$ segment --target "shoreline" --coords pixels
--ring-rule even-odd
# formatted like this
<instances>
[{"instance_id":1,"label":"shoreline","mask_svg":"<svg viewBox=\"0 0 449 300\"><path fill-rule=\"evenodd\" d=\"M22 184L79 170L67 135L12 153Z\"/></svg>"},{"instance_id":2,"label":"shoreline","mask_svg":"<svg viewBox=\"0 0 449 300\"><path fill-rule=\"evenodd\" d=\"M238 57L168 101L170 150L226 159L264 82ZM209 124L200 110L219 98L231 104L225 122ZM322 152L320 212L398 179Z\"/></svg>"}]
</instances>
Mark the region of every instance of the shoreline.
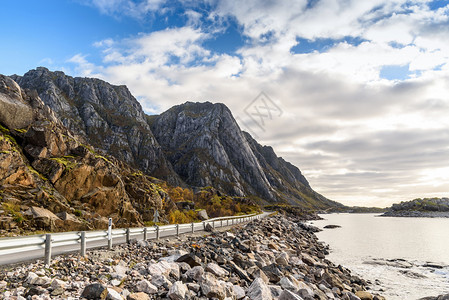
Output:
<instances>
[{"instance_id":1,"label":"shoreline","mask_svg":"<svg viewBox=\"0 0 449 300\"><path fill-rule=\"evenodd\" d=\"M449 218L449 212L428 211L417 211L411 210L413 211L389 211L382 214L381 217L406 217L425 218Z\"/></svg>"},{"instance_id":2,"label":"shoreline","mask_svg":"<svg viewBox=\"0 0 449 300\"><path fill-rule=\"evenodd\" d=\"M85 297L94 290L109 294L111 299L136 299L137 293L145 299L158 299L166 297L173 299L206 299L211 297L237 299L278 299L315 299L358 299L368 299L383 300L382 296L370 294L368 283L363 279L353 275L349 269L336 265L325 258L328 247L319 241L314 232L301 225L302 219L280 215L236 226L225 232L218 231L206 236L193 237L186 235L171 240L155 241L135 241L129 245L116 246L112 251L103 250L89 251L89 257L80 259L77 255L62 256L55 258L50 268L45 268L41 262L18 266L9 270L0 270L0 287L7 299L17 296L41 295L39 299L50 299L47 297Z\"/></svg>"}]
</instances>

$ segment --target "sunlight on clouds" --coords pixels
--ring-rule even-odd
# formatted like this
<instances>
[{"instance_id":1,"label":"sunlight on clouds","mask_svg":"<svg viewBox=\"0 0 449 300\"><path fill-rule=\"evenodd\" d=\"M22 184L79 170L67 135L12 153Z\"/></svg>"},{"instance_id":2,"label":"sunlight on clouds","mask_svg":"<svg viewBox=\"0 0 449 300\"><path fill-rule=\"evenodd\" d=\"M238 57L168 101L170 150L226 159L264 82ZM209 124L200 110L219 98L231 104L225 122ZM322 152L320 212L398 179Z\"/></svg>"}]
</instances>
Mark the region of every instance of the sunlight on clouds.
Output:
<instances>
[{"instance_id":1,"label":"sunlight on clouds","mask_svg":"<svg viewBox=\"0 0 449 300\"><path fill-rule=\"evenodd\" d=\"M85 76L97 76L116 84L126 84L148 113L158 113L174 105L187 101L201 101L224 102L241 121L248 121L243 109L263 90L285 111L281 118L270 120L263 132L258 130L259 142L273 145L277 153L301 168L315 190L332 199L351 205L374 205L387 206L394 202L440 193L440 196L448 196L448 169L438 165L449 163L448 147L449 136L443 132L448 128L449 99L448 86L449 75L448 6L431 11L425 1L410 2L403 0L348 1L322 0L308 8L307 1L262 2L254 0L235 3L219 0L206 3L213 8L204 14L207 20L217 20L214 24L202 25L204 12L192 2L185 3L185 24L147 33L141 33L121 40L111 39L96 42L94 46L102 53L103 66L93 65L84 54L74 55L69 61L76 65L76 73ZM123 8L123 14L137 17L168 4L160 1L143 1L132 4L127 0L92 2L105 14L116 14ZM205 46L205 42L224 32L229 17L237 23L245 40L245 44L234 52L221 53ZM291 49L298 44L298 38L307 39L313 43L314 39L326 39L331 44L322 51L294 54ZM381 79L380 72L386 66L408 66L408 74L396 80Z\"/></svg>"}]
</instances>

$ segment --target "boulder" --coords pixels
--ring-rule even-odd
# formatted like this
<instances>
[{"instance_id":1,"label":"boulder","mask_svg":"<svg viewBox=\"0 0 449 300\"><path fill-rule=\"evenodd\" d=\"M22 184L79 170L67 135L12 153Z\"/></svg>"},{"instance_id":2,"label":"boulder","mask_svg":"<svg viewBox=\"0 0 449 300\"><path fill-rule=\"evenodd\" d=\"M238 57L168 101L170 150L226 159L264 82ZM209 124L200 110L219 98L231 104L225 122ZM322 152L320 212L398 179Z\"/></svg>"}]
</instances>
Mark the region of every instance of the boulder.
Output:
<instances>
[{"instance_id":1,"label":"boulder","mask_svg":"<svg viewBox=\"0 0 449 300\"><path fill-rule=\"evenodd\" d=\"M136 290L140 292L143 292L149 294L153 294L158 292L158 288L148 281L149 280L144 279L136 283Z\"/></svg>"},{"instance_id":2,"label":"boulder","mask_svg":"<svg viewBox=\"0 0 449 300\"><path fill-rule=\"evenodd\" d=\"M198 218L203 221L206 220L210 219L209 218L209 217L206 210L204 209L200 210L197 213Z\"/></svg>"},{"instance_id":3,"label":"boulder","mask_svg":"<svg viewBox=\"0 0 449 300\"><path fill-rule=\"evenodd\" d=\"M138 293L133 293L129 295L128 295L127 299L130 300L150 300L150 299L149 295L143 292L136 292Z\"/></svg>"},{"instance_id":4,"label":"boulder","mask_svg":"<svg viewBox=\"0 0 449 300\"><path fill-rule=\"evenodd\" d=\"M81 295L81 297L89 299L98 299L102 300L107 298L108 292L107 288L101 284L97 283L87 285L84 289Z\"/></svg>"},{"instance_id":5,"label":"boulder","mask_svg":"<svg viewBox=\"0 0 449 300\"><path fill-rule=\"evenodd\" d=\"M226 297L225 290L223 284L216 279L215 276L210 273L205 273L202 277L200 281L201 290L204 295L209 298L214 298L223 299Z\"/></svg>"},{"instance_id":6,"label":"boulder","mask_svg":"<svg viewBox=\"0 0 449 300\"><path fill-rule=\"evenodd\" d=\"M5 124L8 128L13 129L20 129L29 126L33 122L34 118L34 114L32 108L27 104L23 101L20 88L17 83L10 78L0 74L0 123Z\"/></svg>"},{"instance_id":7,"label":"boulder","mask_svg":"<svg viewBox=\"0 0 449 300\"><path fill-rule=\"evenodd\" d=\"M369 292L365 291L358 291L354 294L362 300L373 300L373 297Z\"/></svg>"},{"instance_id":8,"label":"boulder","mask_svg":"<svg viewBox=\"0 0 449 300\"><path fill-rule=\"evenodd\" d=\"M218 277L223 277L228 275L229 273L229 272L225 270L216 264L214 263L210 263L208 264L207 264L205 269L206 271L211 273Z\"/></svg>"},{"instance_id":9,"label":"boulder","mask_svg":"<svg viewBox=\"0 0 449 300\"><path fill-rule=\"evenodd\" d=\"M249 288L247 294L247 295L250 299L259 300L270 300L273 298L270 289L261 278L256 278L252 283Z\"/></svg>"},{"instance_id":10,"label":"boulder","mask_svg":"<svg viewBox=\"0 0 449 300\"><path fill-rule=\"evenodd\" d=\"M186 285L180 281L176 281L170 288L168 293L167 295L170 299L175 300L184 300L187 292L188 292L188 289Z\"/></svg>"},{"instance_id":11,"label":"boulder","mask_svg":"<svg viewBox=\"0 0 449 300\"><path fill-rule=\"evenodd\" d=\"M300 296L288 290L284 290L281 294L278 300L304 300Z\"/></svg>"}]
</instances>

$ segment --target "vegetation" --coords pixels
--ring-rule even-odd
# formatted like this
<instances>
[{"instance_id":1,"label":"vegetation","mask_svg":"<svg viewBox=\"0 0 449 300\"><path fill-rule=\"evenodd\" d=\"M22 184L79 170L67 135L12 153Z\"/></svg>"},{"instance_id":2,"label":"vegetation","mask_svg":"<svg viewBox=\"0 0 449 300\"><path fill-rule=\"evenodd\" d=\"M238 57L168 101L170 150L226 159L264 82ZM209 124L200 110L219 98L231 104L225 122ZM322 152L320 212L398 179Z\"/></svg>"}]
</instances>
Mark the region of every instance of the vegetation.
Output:
<instances>
[{"instance_id":1,"label":"vegetation","mask_svg":"<svg viewBox=\"0 0 449 300\"><path fill-rule=\"evenodd\" d=\"M63 165L64 165L66 170L70 170L77 166L77 162L73 160L75 159L74 156L66 156L62 157L56 157L50 158L50 159L55 161Z\"/></svg>"},{"instance_id":2,"label":"vegetation","mask_svg":"<svg viewBox=\"0 0 449 300\"><path fill-rule=\"evenodd\" d=\"M398 204L393 204L390 210L397 211L409 210L418 211L441 211L445 212L449 211L449 198L418 198L411 201L402 202Z\"/></svg>"},{"instance_id":3,"label":"vegetation","mask_svg":"<svg viewBox=\"0 0 449 300\"><path fill-rule=\"evenodd\" d=\"M19 205L15 203L7 202L3 202L2 205L2 209L8 214L12 216L14 221L18 223L23 223L21 222L25 219L24 218L20 211L20 205Z\"/></svg>"}]
</instances>

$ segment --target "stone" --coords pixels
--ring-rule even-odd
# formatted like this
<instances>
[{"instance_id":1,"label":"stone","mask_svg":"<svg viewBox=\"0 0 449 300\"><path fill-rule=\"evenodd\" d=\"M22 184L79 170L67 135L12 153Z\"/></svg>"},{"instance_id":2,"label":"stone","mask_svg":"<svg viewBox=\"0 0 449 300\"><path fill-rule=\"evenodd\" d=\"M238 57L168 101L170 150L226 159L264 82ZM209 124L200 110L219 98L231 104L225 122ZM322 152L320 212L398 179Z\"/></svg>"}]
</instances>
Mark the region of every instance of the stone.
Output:
<instances>
[{"instance_id":1,"label":"stone","mask_svg":"<svg viewBox=\"0 0 449 300\"><path fill-rule=\"evenodd\" d=\"M169 291L167 295L170 299L175 300L184 300L187 292L188 290L187 286L180 281L177 281L170 287Z\"/></svg>"},{"instance_id":2,"label":"stone","mask_svg":"<svg viewBox=\"0 0 449 300\"><path fill-rule=\"evenodd\" d=\"M58 279L54 279L51 283L51 287L54 289L61 288L65 288L66 282Z\"/></svg>"},{"instance_id":3,"label":"stone","mask_svg":"<svg viewBox=\"0 0 449 300\"><path fill-rule=\"evenodd\" d=\"M13 129L19 129L24 128L30 125L34 118L34 114L32 108L26 104L21 95L21 90L18 84L8 77L0 74L0 123L5 124L8 128Z\"/></svg>"},{"instance_id":4,"label":"stone","mask_svg":"<svg viewBox=\"0 0 449 300\"><path fill-rule=\"evenodd\" d=\"M225 270L216 264L214 263L208 263L206 266L205 270L213 274L218 277L223 277L228 275L229 273L229 272Z\"/></svg>"},{"instance_id":5,"label":"stone","mask_svg":"<svg viewBox=\"0 0 449 300\"><path fill-rule=\"evenodd\" d=\"M358 291L354 294L362 300L373 300L373 297L369 292L365 291Z\"/></svg>"},{"instance_id":6,"label":"stone","mask_svg":"<svg viewBox=\"0 0 449 300\"><path fill-rule=\"evenodd\" d=\"M213 226L209 223L207 223L204 228L206 232L214 232Z\"/></svg>"},{"instance_id":7,"label":"stone","mask_svg":"<svg viewBox=\"0 0 449 300\"><path fill-rule=\"evenodd\" d=\"M81 297L89 299L101 299L99 300L106 299L106 298L108 294L108 290L103 285L98 283L94 283L94 284L87 285L84 289L81 295Z\"/></svg>"},{"instance_id":8,"label":"stone","mask_svg":"<svg viewBox=\"0 0 449 300\"><path fill-rule=\"evenodd\" d=\"M143 292L136 292L138 293L133 293L129 295L128 295L127 299L130 300L150 300L150 296L147 294Z\"/></svg>"},{"instance_id":9,"label":"stone","mask_svg":"<svg viewBox=\"0 0 449 300\"><path fill-rule=\"evenodd\" d=\"M308 265L313 266L317 263L315 259L309 255L304 253L302 253L302 261L306 263Z\"/></svg>"},{"instance_id":10,"label":"stone","mask_svg":"<svg viewBox=\"0 0 449 300\"><path fill-rule=\"evenodd\" d=\"M276 283L280 280L283 275L279 268L276 264L270 264L270 265L263 267L262 270L266 275L268 278L270 282Z\"/></svg>"},{"instance_id":11,"label":"stone","mask_svg":"<svg viewBox=\"0 0 449 300\"><path fill-rule=\"evenodd\" d=\"M258 300L271 300L272 296L271 292L269 288L261 278L256 278L252 283L249 288L247 292L247 296L251 299Z\"/></svg>"},{"instance_id":12,"label":"stone","mask_svg":"<svg viewBox=\"0 0 449 300\"><path fill-rule=\"evenodd\" d=\"M278 300L304 300L300 296L294 293L289 290L284 290L281 294Z\"/></svg>"},{"instance_id":13,"label":"stone","mask_svg":"<svg viewBox=\"0 0 449 300\"><path fill-rule=\"evenodd\" d=\"M144 292L148 294L153 294L158 292L158 288L148 281L149 280L144 279L137 282L136 286L136 290L140 292Z\"/></svg>"},{"instance_id":14,"label":"stone","mask_svg":"<svg viewBox=\"0 0 449 300\"><path fill-rule=\"evenodd\" d=\"M30 271L27 276L26 281L27 283L31 284L32 281L39 277L38 275L33 272Z\"/></svg>"},{"instance_id":15,"label":"stone","mask_svg":"<svg viewBox=\"0 0 449 300\"><path fill-rule=\"evenodd\" d=\"M172 284L164 275L156 275L152 277L151 282L154 286L159 287L157 288L163 287L167 289L168 287L169 289Z\"/></svg>"},{"instance_id":16,"label":"stone","mask_svg":"<svg viewBox=\"0 0 449 300\"><path fill-rule=\"evenodd\" d=\"M201 290L204 295L209 298L213 298L224 299L226 295L225 294L225 290L223 285L210 273L205 273L202 277L200 281Z\"/></svg>"},{"instance_id":17,"label":"stone","mask_svg":"<svg viewBox=\"0 0 449 300\"><path fill-rule=\"evenodd\" d=\"M237 300L243 299L246 295L246 294L243 288L238 285L233 285L233 289L235 296Z\"/></svg>"},{"instance_id":18,"label":"stone","mask_svg":"<svg viewBox=\"0 0 449 300\"><path fill-rule=\"evenodd\" d=\"M107 292L108 292L106 299L107 300L123 300L123 297L118 292L111 288L107 288Z\"/></svg>"},{"instance_id":19,"label":"stone","mask_svg":"<svg viewBox=\"0 0 449 300\"><path fill-rule=\"evenodd\" d=\"M186 283L187 288L192 291L196 293L200 290L201 286L199 284L195 283L194 283L188 282L190 283Z\"/></svg>"},{"instance_id":20,"label":"stone","mask_svg":"<svg viewBox=\"0 0 449 300\"><path fill-rule=\"evenodd\" d=\"M182 256L177 259L176 262L183 262L187 263L190 267L201 266L201 259L198 257L193 253L189 253Z\"/></svg>"},{"instance_id":21,"label":"stone","mask_svg":"<svg viewBox=\"0 0 449 300\"><path fill-rule=\"evenodd\" d=\"M203 221L206 220L210 219L209 218L206 210L204 209L200 210L197 213L198 218Z\"/></svg>"},{"instance_id":22,"label":"stone","mask_svg":"<svg viewBox=\"0 0 449 300\"><path fill-rule=\"evenodd\" d=\"M280 255L276 257L276 263L280 265L285 266L289 265L289 257L287 253L285 252L283 252L279 254Z\"/></svg>"},{"instance_id":23,"label":"stone","mask_svg":"<svg viewBox=\"0 0 449 300\"><path fill-rule=\"evenodd\" d=\"M203 267L199 266L196 266L186 272L185 275L190 281L199 281L201 280L202 276L205 272Z\"/></svg>"},{"instance_id":24,"label":"stone","mask_svg":"<svg viewBox=\"0 0 449 300\"><path fill-rule=\"evenodd\" d=\"M284 289L291 291L296 291L297 289L297 288L292 282L289 278L285 277L282 277L279 282L278 284Z\"/></svg>"}]
</instances>

